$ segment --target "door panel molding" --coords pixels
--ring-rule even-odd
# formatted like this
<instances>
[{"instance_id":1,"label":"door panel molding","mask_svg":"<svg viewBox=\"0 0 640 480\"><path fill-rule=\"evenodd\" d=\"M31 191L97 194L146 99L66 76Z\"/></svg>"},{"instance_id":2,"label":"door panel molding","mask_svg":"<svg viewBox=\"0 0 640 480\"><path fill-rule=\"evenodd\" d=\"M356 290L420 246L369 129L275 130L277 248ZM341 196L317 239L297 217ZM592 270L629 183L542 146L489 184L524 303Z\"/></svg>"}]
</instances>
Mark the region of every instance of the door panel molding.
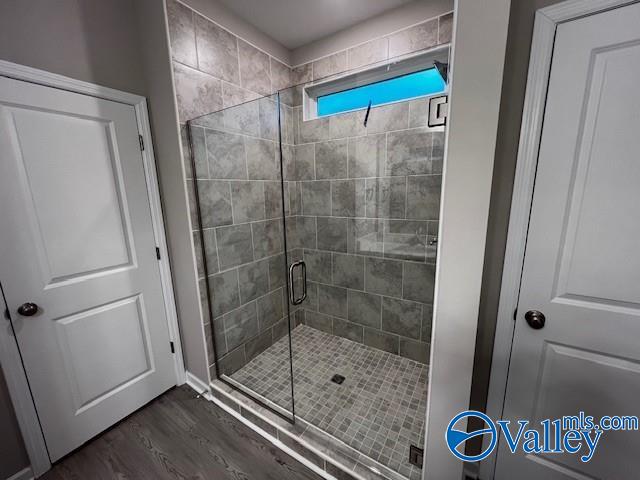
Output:
<instances>
[{"instance_id":1,"label":"door panel molding","mask_svg":"<svg viewBox=\"0 0 640 480\"><path fill-rule=\"evenodd\" d=\"M144 148L141 152L144 166L144 172L155 240L161 254L159 265L163 298L168 324L169 337L175 347L174 364L177 384L183 384L186 380L175 303L161 203L146 99L141 96L73 79L60 75L6 61L0 60L0 76L125 104L134 107L139 136L142 137ZM0 359L25 445L34 475L39 476L51 468L51 464L26 375L22 365L22 361L10 323L3 318L0 328Z\"/></svg>"},{"instance_id":2,"label":"door panel molding","mask_svg":"<svg viewBox=\"0 0 640 480\"><path fill-rule=\"evenodd\" d=\"M502 419L515 324L513 316L518 303L526 243L543 122L556 30L559 24L638 2L638 0L568 0L536 11L520 134L504 261L487 402L487 414L493 419ZM497 455L490 455L480 464L480 479L490 479L494 477Z\"/></svg>"}]
</instances>

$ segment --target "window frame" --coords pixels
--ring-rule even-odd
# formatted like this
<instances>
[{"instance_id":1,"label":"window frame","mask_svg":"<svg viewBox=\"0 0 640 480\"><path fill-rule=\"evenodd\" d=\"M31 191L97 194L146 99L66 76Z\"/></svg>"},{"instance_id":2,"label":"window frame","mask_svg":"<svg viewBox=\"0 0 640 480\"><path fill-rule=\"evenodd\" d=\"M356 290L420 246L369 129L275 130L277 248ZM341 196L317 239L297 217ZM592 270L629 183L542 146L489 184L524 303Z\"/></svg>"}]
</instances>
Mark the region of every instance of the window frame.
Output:
<instances>
[{"instance_id":1,"label":"window frame","mask_svg":"<svg viewBox=\"0 0 640 480\"><path fill-rule=\"evenodd\" d=\"M326 115L318 116L318 97L340 92L425 70L433 67L436 60L445 63L449 63L449 45L443 45L432 49L396 58L359 69L305 84L302 89L303 121L307 121L322 118L329 118L336 115L367 109L364 107L342 111ZM376 107L402 102L417 98L426 98L448 94L448 83L445 83L444 91L434 93L430 95L421 95L376 105Z\"/></svg>"}]
</instances>

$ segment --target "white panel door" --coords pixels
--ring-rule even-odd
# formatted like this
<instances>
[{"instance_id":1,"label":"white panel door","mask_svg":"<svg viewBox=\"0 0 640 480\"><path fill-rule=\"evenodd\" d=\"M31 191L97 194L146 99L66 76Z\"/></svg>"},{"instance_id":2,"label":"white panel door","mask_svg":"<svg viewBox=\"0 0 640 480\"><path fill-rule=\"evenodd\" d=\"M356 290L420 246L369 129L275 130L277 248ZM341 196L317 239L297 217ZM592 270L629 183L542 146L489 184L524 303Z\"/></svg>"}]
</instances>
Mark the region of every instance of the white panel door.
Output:
<instances>
[{"instance_id":1,"label":"white panel door","mask_svg":"<svg viewBox=\"0 0 640 480\"><path fill-rule=\"evenodd\" d=\"M0 277L44 435L53 462L176 384L149 203L134 107L128 105L0 77ZM19 314L19 307L28 301L39 306L36 315Z\"/></svg>"},{"instance_id":2,"label":"white panel door","mask_svg":"<svg viewBox=\"0 0 640 480\"><path fill-rule=\"evenodd\" d=\"M557 30L540 149L505 404L504 419L529 419L536 426L544 418L556 419L583 411L597 420L604 415L640 415L640 3L558 25ZM584 464L578 457L588 451L584 446L579 454L511 454L502 438L495 477L499 479L638 479L640 468L640 433L607 431L603 434L592 460ZM547 318L543 329L532 329L525 320L525 312L539 309Z\"/></svg>"}]
</instances>

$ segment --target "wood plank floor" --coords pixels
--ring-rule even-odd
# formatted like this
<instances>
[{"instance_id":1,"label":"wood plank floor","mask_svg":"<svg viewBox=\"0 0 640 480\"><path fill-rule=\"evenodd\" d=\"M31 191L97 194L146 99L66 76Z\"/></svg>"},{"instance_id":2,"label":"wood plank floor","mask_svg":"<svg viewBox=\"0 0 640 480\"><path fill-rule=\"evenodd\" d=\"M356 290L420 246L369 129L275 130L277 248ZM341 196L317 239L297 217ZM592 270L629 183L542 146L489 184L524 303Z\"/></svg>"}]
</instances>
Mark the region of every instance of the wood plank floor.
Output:
<instances>
[{"instance_id":1,"label":"wood plank floor","mask_svg":"<svg viewBox=\"0 0 640 480\"><path fill-rule=\"evenodd\" d=\"M240 480L269 479L278 480L301 479L318 480L322 478L274 446L216 405L202 398L196 398L196 393L188 387L178 387L168 392L62 460L41 478L48 480L148 479L153 480L173 479Z\"/></svg>"}]
</instances>

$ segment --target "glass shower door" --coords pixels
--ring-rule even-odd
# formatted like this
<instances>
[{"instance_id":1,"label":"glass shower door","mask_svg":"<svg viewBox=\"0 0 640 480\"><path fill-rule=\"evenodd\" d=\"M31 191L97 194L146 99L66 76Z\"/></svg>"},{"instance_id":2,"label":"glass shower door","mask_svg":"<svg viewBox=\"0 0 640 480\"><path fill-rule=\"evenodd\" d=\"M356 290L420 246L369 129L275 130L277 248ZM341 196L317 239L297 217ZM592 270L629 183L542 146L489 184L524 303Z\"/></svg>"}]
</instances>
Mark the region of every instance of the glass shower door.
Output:
<instances>
[{"instance_id":1,"label":"glass shower door","mask_svg":"<svg viewBox=\"0 0 640 480\"><path fill-rule=\"evenodd\" d=\"M287 279L288 265L285 234L289 202L283 202L284 190L279 125L281 121L278 105L278 94L236 105L192 120L188 123L188 138L191 148L191 165L187 170L191 177L192 220L205 325L208 338L209 362L218 379L256 400L291 421L294 417L294 407L290 339L291 319Z\"/></svg>"}]
</instances>

